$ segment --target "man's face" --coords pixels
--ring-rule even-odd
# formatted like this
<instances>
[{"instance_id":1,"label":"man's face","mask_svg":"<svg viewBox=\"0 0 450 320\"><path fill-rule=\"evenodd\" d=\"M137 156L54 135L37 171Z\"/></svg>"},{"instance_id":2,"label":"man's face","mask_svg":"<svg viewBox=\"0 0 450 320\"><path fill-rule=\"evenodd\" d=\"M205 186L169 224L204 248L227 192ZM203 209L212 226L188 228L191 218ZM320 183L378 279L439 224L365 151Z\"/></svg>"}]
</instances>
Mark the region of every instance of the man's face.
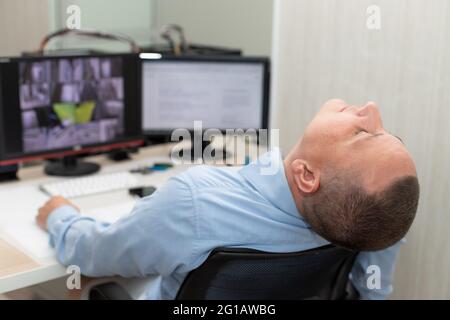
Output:
<instances>
[{"instance_id":1,"label":"man's face","mask_svg":"<svg viewBox=\"0 0 450 320\"><path fill-rule=\"evenodd\" d=\"M397 178L407 175L416 175L415 167L411 157L400 139L387 132L383 127L379 110L375 103L371 102L362 107L352 106L341 100L336 99L326 102L307 128L301 142L301 151L304 157L323 172L327 169L338 170L350 169L363 177L363 185L369 193L381 191Z\"/></svg>"}]
</instances>

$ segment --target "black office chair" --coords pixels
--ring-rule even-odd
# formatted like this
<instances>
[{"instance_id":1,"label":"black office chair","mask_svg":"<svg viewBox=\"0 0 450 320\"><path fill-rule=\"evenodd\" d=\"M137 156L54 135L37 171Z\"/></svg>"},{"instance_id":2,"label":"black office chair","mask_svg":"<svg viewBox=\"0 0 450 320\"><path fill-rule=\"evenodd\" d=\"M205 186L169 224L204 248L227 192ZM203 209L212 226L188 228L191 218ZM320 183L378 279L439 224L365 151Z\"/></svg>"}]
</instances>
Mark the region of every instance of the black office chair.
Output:
<instances>
[{"instance_id":1,"label":"black office chair","mask_svg":"<svg viewBox=\"0 0 450 320\"><path fill-rule=\"evenodd\" d=\"M177 300L195 300L199 299L212 300L216 299L237 300L245 299L266 300L284 299L288 300L309 299L353 299L358 297L356 290L350 284L348 278L355 259L358 253L330 245L306 251L291 253L270 253L249 249L218 248L213 251L205 262L198 268L190 272L184 281L176 297ZM90 299L99 300L131 299L128 293L117 284L107 283L93 288L90 292Z\"/></svg>"}]
</instances>

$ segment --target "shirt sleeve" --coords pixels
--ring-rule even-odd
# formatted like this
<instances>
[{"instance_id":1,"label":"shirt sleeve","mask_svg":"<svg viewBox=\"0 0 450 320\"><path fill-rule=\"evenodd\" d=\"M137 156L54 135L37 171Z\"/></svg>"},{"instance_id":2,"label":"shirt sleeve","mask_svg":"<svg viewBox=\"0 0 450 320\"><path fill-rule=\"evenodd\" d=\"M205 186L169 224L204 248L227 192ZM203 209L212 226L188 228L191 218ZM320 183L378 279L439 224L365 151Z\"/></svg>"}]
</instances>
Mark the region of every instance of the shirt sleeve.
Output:
<instances>
[{"instance_id":1,"label":"shirt sleeve","mask_svg":"<svg viewBox=\"0 0 450 320\"><path fill-rule=\"evenodd\" d=\"M151 196L141 199L131 213L113 224L104 223L79 214L75 209L69 206L60 207L51 213L48 222L48 228L50 235L50 244L56 249L58 260L65 265L77 265L83 274L91 277L119 275L124 277L145 276L158 274L164 276L175 272L188 272L190 261L195 258L196 220L190 186L181 177L174 177L161 187Z\"/></svg>"},{"instance_id":2,"label":"shirt sleeve","mask_svg":"<svg viewBox=\"0 0 450 320\"><path fill-rule=\"evenodd\" d=\"M393 292L393 277L395 269L395 264L400 246L407 241L403 239L394 245L386 249L372 252L361 252L357 257L350 275L350 279L352 283L358 291L361 299L378 300L384 300Z\"/></svg>"}]
</instances>

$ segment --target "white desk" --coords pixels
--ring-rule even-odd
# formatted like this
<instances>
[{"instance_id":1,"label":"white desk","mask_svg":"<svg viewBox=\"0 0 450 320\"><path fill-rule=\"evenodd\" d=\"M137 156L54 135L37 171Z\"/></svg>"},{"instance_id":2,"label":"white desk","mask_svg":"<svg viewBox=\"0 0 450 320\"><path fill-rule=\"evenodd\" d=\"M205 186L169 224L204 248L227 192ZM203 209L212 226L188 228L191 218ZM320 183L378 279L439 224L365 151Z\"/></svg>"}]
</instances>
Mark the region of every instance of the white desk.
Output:
<instances>
[{"instance_id":1,"label":"white desk","mask_svg":"<svg viewBox=\"0 0 450 320\"><path fill-rule=\"evenodd\" d=\"M35 218L38 208L49 198L37 188L41 183L56 180L61 178L50 177L43 175L43 166L39 165L34 167L24 168L19 171L20 181L0 183L0 239L18 249L37 263L26 271L10 272L3 276L0 269L0 293L6 292L33 285L66 276L66 269L56 259L54 253L48 245L48 235L39 229L35 222ZM160 161L170 161L169 154L171 145L160 145L141 149L138 154L132 155L133 159L122 162L114 162L101 155L89 158L89 160L103 165L99 174L110 172L119 172ZM94 216L103 208L106 215L109 208L123 208L125 215L137 199L131 196L124 190L74 199L72 201L81 209L82 213L89 212ZM146 175L140 175L143 184L159 187L170 177L187 169L187 166L177 166L171 169ZM37 255L25 246L25 242L32 243L41 254ZM0 251L0 260L5 259L6 251ZM48 248L49 255L42 254L42 248ZM101 219L105 217L96 216Z\"/></svg>"},{"instance_id":2,"label":"white desk","mask_svg":"<svg viewBox=\"0 0 450 320\"><path fill-rule=\"evenodd\" d=\"M66 276L66 268L56 260L55 253L48 244L48 234L40 229L36 224L35 219L38 209L49 197L37 188L42 183L64 178L51 177L44 175L42 164L32 167L24 168L19 171L19 181L0 183L0 293L7 292L45 282ZM72 199L70 200L81 209L81 214L86 214L105 221L114 221L121 215L129 213L137 199L130 196L126 190L112 192ZM170 161L169 154L173 144L165 144L141 149L138 154L133 154L131 160L120 162L114 162L103 156L90 157L85 161L92 161L102 165L101 171L97 174L126 171L145 165L150 165L155 162L165 162ZM152 185L158 187L165 183L170 177L188 169L189 165L182 165L168 170L140 176L143 185ZM1 271L2 261L7 257L22 262L22 267L12 271L11 267ZM253 160L266 149L253 149L248 151ZM243 164L245 160L236 156L236 164ZM11 254L9 249L13 249L15 254Z\"/></svg>"},{"instance_id":3,"label":"white desk","mask_svg":"<svg viewBox=\"0 0 450 320\"><path fill-rule=\"evenodd\" d=\"M66 276L66 268L56 260L55 253L48 244L48 235L37 226L35 219L38 209L49 197L37 188L42 183L64 178L50 177L44 174L42 165L24 168L19 171L19 181L0 183L0 293L7 292L45 282ZM126 190L71 199L81 210L81 214L87 214L99 219L112 222L122 215L129 213L137 199L130 196ZM143 148L129 160L121 162L114 162L102 155L85 159L102 165L101 170L98 174L113 172L121 172L156 162L170 162L169 154L173 144L166 144ZM143 185L152 185L158 187L165 183L170 177L188 169L190 165L180 165L168 170L140 176ZM2 262L7 256L22 261L22 267L14 271L11 267L1 270ZM255 148L247 151L253 160L265 151L264 147L259 150ZM236 164L243 164L245 156L235 157ZM11 255L11 250L18 251Z\"/></svg>"}]
</instances>

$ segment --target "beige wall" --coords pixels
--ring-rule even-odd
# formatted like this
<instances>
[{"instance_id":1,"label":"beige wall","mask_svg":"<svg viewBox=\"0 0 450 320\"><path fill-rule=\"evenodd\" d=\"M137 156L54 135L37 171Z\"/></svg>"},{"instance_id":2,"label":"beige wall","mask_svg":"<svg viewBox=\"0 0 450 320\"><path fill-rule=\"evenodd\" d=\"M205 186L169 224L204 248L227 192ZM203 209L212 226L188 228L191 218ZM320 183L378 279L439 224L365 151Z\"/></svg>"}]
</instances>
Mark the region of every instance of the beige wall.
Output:
<instances>
[{"instance_id":1,"label":"beige wall","mask_svg":"<svg viewBox=\"0 0 450 320\"><path fill-rule=\"evenodd\" d=\"M35 50L39 45L39 41L47 34L49 29L48 14L48 0L0 0L0 56L9 56L18 55L23 51Z\"/></svg>"},{"instance_id":2,"label":"beige wall","mask_svg":"<svg viewBox=\"0 0 450 320\"><path fill-rule=\"evenodd\" d=\"M273 101L277 116L276 125L281 128L282 146L286 151L294 143L320 105L329 98L341 97L355 104L361 104L371 99L379 103L386 127L404 139L416 162L421 182L421 196L418 216L408 237L408 242L401 251L399 262L396 270L394 298L450 298L450 198L447 193L450 189L450 3L444 0L383 0L276 0L276 6L274 50L275 89ZM373 3L381 8L381 30L371 31L366 28L366 8Z\"/></svg>"},{"instance_id":3,"label":"beige wall","mask_svg":"<svg viewBox=\"0 0 450 320\"><path fill-rule=\"evenodd\" d=\"M196 43L242 48L245 54L252 55L270 55L271 51L272 21L273 0L113 0L0 0L0 37L7 40L0 43L0 55L11 54L16 54L24 48L28 49L35 48L40 40L48 31L64 27L68 15L66 11L68 6L74 4L79 6L81 10L81 27L128 35L141 45L147 45L151 42L162 42L159 38L159 28L163 25L169 23L177 23L184 27L190 40ZM128 48L124 45L105 41L91 41L77 37L68 39L52 41L49 48L60 47L89 47L124 51Z\"/></svg>"},{"instance_id":4,"label":"beige wall","mask_svg":"<svg viewBox=\"0 0 450 320\"><path fill-rule=\"evenodd\" d=\"M242 48L247 55L271 55L272 12L273 0L154 0L157 14L155 18L159 27L167 23L177 23L184 27L189 39L196 43Z\"/></svg>"},{"instance_id":5,"label":"beige wall","mask_svg":"<svg viewBox=\"0 0 450 320\"><path fill-rule=\"evenodd\" d=\"M51 18L56 28L64 28L68 17L67 8L71 5L76 5L80 8L81 18L81 29L98 30L118 34L125 35L132 38L138 44L144 46L149 45L152 33L153 13L154 0L57 0L51 0L53 5ZM78 37L73 37L70 39L65 39L58 43L61 47L68 48L90 47L102 50L125 51L129 49L128 45L117 42L96 39L94 40Z\"/></svg>"}]
</instances>

